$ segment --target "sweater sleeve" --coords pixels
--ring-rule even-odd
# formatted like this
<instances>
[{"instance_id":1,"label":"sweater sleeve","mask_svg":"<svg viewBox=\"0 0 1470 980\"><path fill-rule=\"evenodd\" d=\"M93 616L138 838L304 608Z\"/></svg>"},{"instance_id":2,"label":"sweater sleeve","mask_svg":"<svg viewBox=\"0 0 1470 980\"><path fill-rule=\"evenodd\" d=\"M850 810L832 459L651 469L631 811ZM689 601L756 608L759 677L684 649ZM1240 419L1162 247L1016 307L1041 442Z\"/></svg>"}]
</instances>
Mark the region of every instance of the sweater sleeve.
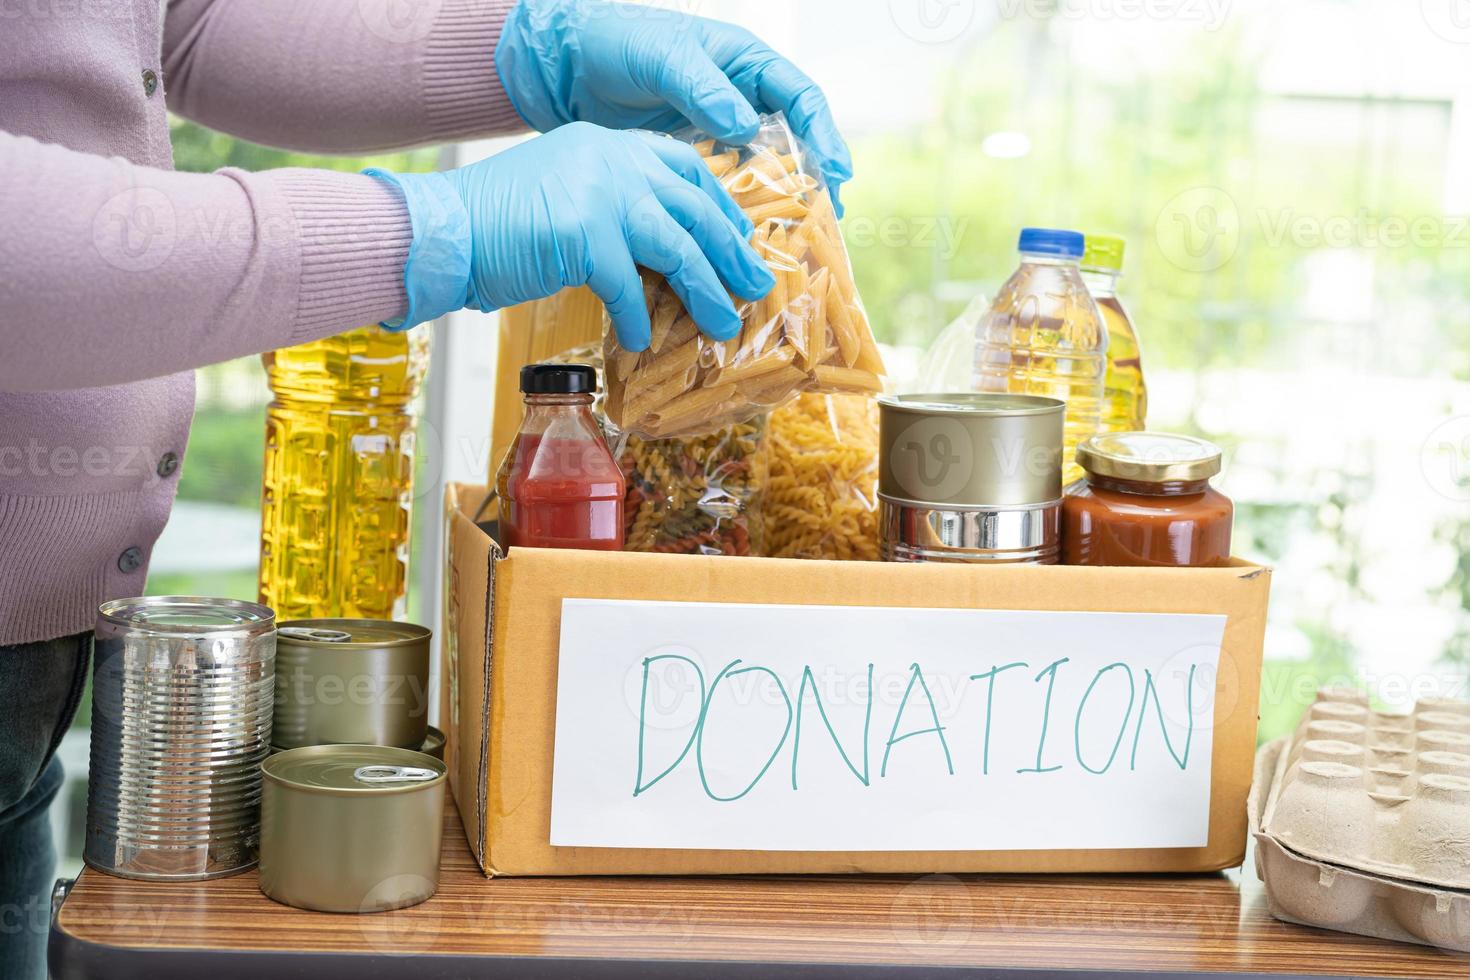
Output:
<instances>
[{"instance_id":1,"label":"sweater sleeve","mask_svg":"<svg viewBox=\"0 0 1470 980\"><path fill-rule=\"evenodd\" d=\"M143 167L0 132L0 244L0 390L15 391L95 387L159 376L302 342L403 315L406 305L402 274L412 237L406 208L395 190L370 177L326 171L286 169L250 174L235 169L196 175Z\"/></svg>"},{"instance_id":2,"label":"sweater sleeve","mask_svg":"<svg viewBox=\"0 0 1470 980\"><path fill-rule=\"evenodd\" d=\"M477 137L525 129L502 85L493 60L502 27L514 0L172 0L166 11L163 82L170 109L209 127L257 142L303 151L352 154Z\"/></svg>"}]
</instances>

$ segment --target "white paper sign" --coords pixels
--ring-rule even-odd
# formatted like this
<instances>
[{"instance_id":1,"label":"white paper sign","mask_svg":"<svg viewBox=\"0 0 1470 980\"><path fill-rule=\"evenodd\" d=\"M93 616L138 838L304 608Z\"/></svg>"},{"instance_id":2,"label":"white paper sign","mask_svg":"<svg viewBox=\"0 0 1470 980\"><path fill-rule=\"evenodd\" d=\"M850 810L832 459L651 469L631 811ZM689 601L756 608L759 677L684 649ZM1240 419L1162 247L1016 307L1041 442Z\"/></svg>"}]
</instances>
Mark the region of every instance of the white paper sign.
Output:
<instances>
[{"instance_id":1,"label":"white paper sign","mask_svg":"<svg viewBox=\"0 0 1470 980\"><path fill-rule=\"evenodd\" d=\"M562 846L782 850L957 850L1184 847L1207 842L1215 684L1225 616L643 602L566 599L562 614L550 843Z\"/></svg>"}]
</instances>

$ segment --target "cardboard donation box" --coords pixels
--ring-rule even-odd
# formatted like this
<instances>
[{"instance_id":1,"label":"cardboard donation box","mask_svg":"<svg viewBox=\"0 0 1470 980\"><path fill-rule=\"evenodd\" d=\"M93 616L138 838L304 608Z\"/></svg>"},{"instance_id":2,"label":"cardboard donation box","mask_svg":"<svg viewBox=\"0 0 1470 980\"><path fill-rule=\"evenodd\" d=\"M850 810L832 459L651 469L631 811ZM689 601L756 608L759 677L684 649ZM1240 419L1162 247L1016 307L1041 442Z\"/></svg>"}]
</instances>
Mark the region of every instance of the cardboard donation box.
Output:
<instances>
[{"instance_id":1,"label":"cardboard donation box","mask_svg":"<svg viewBox=\"0 0 1470 980\"><path fill-rule=\"evenodd\" d=\"M1270 570L1241 563L1217 570L863 563L519 549L507 556L475 519L485 488L452 485L447 492L447 571L442 713L452 787L478 861L492 875L1033 871L1203 871L1238 865L1243 856Z\"/></svg>"}]
</instances>

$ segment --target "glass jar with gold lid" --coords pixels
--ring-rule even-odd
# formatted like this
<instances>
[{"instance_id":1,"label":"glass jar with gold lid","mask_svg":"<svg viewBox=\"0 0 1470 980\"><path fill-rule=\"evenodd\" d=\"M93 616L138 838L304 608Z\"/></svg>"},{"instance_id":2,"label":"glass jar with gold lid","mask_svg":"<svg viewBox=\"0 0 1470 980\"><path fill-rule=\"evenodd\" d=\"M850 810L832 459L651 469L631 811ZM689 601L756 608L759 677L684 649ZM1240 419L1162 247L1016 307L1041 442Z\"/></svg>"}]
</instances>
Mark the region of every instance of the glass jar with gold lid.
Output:
<instances>
[{"instance_id":1,"label":"glass jar with gold lid","mask_svg":"<svg viewBox=\"0 0 1470 980\"><path fill-rule=\"evenodd\" d=\"M1230 499L1209 484L1221 469L1222 452L1215 444L1188 436L1146 432L1121 432L1095 435L1079 445L1076 458L1086 477L1069 488L1062 509L1063 564L1115 566L1211 567L1229 564L1234 507Z\"/></svg>"}]
</instances>

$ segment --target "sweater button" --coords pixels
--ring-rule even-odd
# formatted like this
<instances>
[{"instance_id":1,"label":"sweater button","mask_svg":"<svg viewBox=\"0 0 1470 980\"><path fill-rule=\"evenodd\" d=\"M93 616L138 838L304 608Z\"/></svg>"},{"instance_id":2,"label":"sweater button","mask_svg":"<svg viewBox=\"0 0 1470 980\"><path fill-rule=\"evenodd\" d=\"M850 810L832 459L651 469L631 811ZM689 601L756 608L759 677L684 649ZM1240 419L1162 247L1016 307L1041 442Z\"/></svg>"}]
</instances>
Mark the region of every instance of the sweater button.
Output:
<instances>
[{"instance_id":1,"label":"sweater button","mask_svg":"<svg viewBox=\"0 0 1470 980\"><path fill-rule=\"evenodd\" d=\"M130 574L138 570L143 565L143 551L137 547L129 547L118 557L117 564L119 570L125 574Z\"/></svg>"},{"instance_id":2,"label":"sweater button","mask_svg":"<svg viewBox=\"0 0 1470 980\"><path fill-rule=\"evenodd\" d=\"M146 96L151 98L156 92L158 84L158 75L152 68L143 70L142 76L144 92Z\"/></svg>"},{"instance_id":3,"label":"sweater button","mask_svg":"<svg viewBox=\"0 0 1470 980\"><path fill-rule=\"evenodd\" d=\"M159 460L156 471L159 477L166 479L174 475L179 470L179 456L175 453L170 451L164 454Z\"/></svg>"}]
</instances>

